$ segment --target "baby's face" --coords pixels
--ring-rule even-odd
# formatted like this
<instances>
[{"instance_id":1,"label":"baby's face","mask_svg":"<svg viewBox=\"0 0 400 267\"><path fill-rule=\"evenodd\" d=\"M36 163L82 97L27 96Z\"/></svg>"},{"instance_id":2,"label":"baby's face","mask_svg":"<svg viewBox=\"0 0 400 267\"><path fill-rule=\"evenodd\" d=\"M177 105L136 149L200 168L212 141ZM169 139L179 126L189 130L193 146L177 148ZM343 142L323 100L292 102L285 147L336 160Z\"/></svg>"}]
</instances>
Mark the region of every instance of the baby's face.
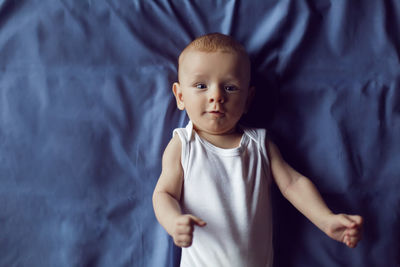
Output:
<instances>
[{"instance_id":1,"label":"baby's face","mask_svg":"<svg viewBox=\"0 0 400 267\"><path fill-rule=\"evenodd\" d=\"M250 70L249 63L237 53L223 52L204 52L193 50L189 50L182 56L179 67L179 83L174 83L173 90L177 100L178 108L186 111L196 130L205 132L209 134L224 134L236 131L236 125L249 104L249 76Z\"/></svg>"}]
</instances>

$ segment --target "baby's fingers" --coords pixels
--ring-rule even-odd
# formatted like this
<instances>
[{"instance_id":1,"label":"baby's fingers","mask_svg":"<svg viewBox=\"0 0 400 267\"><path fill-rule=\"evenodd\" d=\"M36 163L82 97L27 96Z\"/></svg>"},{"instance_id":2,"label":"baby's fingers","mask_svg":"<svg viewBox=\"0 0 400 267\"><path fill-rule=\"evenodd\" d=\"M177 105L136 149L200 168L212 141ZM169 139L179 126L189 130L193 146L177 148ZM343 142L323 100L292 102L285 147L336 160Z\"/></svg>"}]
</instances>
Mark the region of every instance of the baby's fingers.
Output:
<instances>
[{"instance_id":1,"label":"baby's fingers","mask_svg":"<svg viewBox=\"0 0 400 267\"><path fill-rule=\"evenodd\" d=\"M197 217L193 215L187 214L184 215L180 216L177 221L177 224L180 225L191 225L195 224L201 226L207 225L206 224L204 221Z\"/></svg>"},{"instance_id":2,"label":"baby's fingers","mask_svg":"<svg viewBox=\"0 0 400 267\"><path fill-rule=\"evenodd\" d=\"M195 225L202 227L206 225L204 221L197 217L189 214L188 214L180 216L177 220L175 230L173 235L174 241L175 244L180 247L190 247L193 241L193 234Z\"/></svg>"},{"instance_id":3,"label":"baby's fingers","mask_svg":"<svg viewBox=\"0 0 400 267\"><path fill-rule=\"evenodd\" d=\"M352 227L356 227L361 228L363 223L363 218L361 216L357 215L348 215L349 219L353 222L352 225Z\"/></svg>"},{"instance_id":4,"label":"baby's fingers","mask_svg":"<svg viewBox=\"0 0 400 267\"><path fill-rule=\"evenodd\" d=\"M357 246L357 244L361 239L361 231L355 228L354 230L354 228L352 229L347 230L343 241L348 247L353 248Z\"/></svg>"},{"instance_id":5,"label":"baby's fingers","mask_svg":"<svg viewBox=\"0 0 400 267\"><path fill-rule=\"evenodd\" d=\"M352 237L360 236L361 235L361 231L359 229L355 228L350 228L352 229L347 229L345 233L345 235Z\"/></svg>"},{"instance_id":6,"label":"baby's fingers","mask_svg":"<svg viewBox=\"0 0 400 267\"><path fill-rule=\"evenodd\" d=\"M193 238L192 234L179 234L174 240L174 242L177 246L182 247L190 247L192 244Z\"/></svg>"},{"instance_id":7,"label":"baby's fingers","mask_svg":"<svg viewBox=\"0 0 400 267\"><path fill-rule=\"evenodd\" d=\"M355 248L357 245L360 239L360 238L356 236L350 237L352 236L345 236L344 241L344 242L347 246L351 248Z\"/></svg>"},{"instance_id":8,"label":"baby's fingers","mask_svg":"<svg viewBox=\"0 0 400 267\"><path fill-rule=\"evenodd\" d=\"M206 222L199 218L193 215L187 215L191 223L191 224L195 224L199 226L201 226L201 227L206 225Z\"/></svg>"}]
</instances>

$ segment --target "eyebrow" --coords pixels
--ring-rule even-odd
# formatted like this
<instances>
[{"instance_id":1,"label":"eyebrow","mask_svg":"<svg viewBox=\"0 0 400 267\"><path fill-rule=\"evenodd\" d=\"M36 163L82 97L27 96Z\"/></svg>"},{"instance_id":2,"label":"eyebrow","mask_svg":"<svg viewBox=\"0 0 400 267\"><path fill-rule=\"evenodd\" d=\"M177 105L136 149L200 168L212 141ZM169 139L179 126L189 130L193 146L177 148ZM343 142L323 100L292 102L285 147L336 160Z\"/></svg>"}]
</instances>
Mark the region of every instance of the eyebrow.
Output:
<instances>
[{"instance_id":1,"label":"eyebrow","mask_svg":"<svg viewBox=\"0 0 400 267\"><path fill-rule=\"evenodd\" d=\"M193 74L189 74L193 77L203 77L207 75L200 73L191 73Z\"/></svg>"},{"instance_id":2,"label":"eyebrow","mask_svg":"<svg viewBox=\"0 0 400 267\"><path fill-rule=\"evenodd\" d=\"M188 77L187 77L191 82L201 80L208 80L209 78L205 75L198 73L199 74L188 75ZM242 79L236 76L231 75L226 77L221 81L224 83L240 83L241 80Z\"/></svg>"},{"instance_id":3,"label":"eyebrow","mask_svg":"<svg viewBox=\"0 0 400 267\"><path fill-rule=\"evenodd\" d=\"M188 77L187 78L190 80L203 80L207 78L207 75L199 74L190 74L186 76Z\"/></svg>"}]
</instances>

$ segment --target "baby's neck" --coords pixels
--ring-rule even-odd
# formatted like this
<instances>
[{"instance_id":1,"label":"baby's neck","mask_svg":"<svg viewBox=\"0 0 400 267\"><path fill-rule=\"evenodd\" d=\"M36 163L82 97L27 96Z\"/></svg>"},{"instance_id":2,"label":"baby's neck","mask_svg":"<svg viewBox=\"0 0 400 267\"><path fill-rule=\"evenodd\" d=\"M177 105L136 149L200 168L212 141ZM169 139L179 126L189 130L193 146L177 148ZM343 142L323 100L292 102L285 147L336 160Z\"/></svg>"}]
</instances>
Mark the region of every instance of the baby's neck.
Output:
<instances>
[{"instance_id":1,"label":"baby's neck","mask_svg":"<svg viewBox=\"0 0 400 267\"><path fill-rule=\"evenodd\" d=\"M195 130L198 135L203 139L217 147L225 149L229 149L238 147L240 144L241 139L243 134L243 131L238 127L236 127L235 131L229 132L230 133L216 134L212 134L207 132Z\"/></svg>"}]
</instances>

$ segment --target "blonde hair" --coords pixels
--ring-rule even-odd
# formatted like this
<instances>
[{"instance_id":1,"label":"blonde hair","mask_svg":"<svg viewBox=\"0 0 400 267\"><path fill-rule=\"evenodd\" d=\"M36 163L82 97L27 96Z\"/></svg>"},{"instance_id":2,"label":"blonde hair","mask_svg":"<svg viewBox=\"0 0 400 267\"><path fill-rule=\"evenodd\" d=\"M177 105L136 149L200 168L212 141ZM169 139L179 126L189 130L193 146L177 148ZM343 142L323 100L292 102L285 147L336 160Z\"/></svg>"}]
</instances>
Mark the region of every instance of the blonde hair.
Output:
<instances>
[{"instance_id":1,"label":"blonde hair","mask_svg":"<svg viewBox=\"0 0 400 267\"><path fill-rule=\"evenodd\" d=\"M219 33L211 33L198 37L190 43L186 47L182 52L189 49L193 49L204 52L215 52L219 51L226 52L234 52L246 55L247 57L247 53L243 46L233 38L231 36Z\"/></svg>"},{"instance_id":2,"label":"blonde hair","mask_svg":"<svg viewBox=\"0 0 400 267\"><path fill-rule=\"evenodd\" d=\"M178 62L178 67L181 62L183 57L186 52L192 50L204 52L223 52L234 53L240 55L241 57L248 66L250 71L250 60L248 55L244 47L237 41L231 36L219 33L211 33L204 35L200 36L195 39L184 48L179 57ZM179 70L178 73L179 76Z\"/></svg>"}]
</instances>

